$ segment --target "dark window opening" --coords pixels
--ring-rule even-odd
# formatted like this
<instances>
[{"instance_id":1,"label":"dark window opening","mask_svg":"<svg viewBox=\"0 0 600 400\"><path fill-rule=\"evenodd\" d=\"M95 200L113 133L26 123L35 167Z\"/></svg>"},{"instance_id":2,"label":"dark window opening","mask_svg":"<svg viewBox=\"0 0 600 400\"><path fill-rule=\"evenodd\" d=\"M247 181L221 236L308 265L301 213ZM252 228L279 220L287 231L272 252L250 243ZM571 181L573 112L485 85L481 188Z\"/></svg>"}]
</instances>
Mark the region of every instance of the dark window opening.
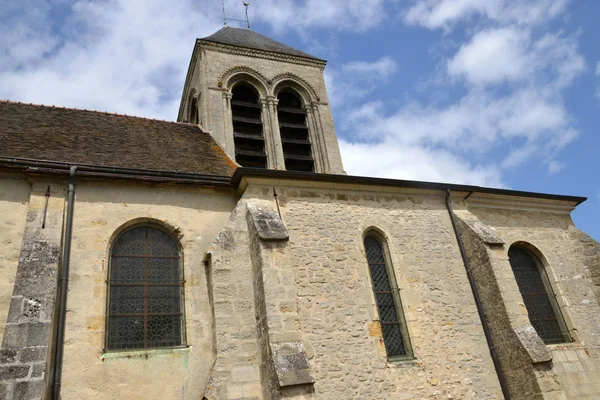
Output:
<instances>
[{"instance_id":1,"label":"dark window opening","mask_svg":"<svg viewBox=\"0 0 600 400\"><path fill-rule=\"evenodd\" d=\"M306 122L306 114L303 109L301 100L298 94L291 89L285 89L278 94L278 117L286 170L314 172L314 162L308 128Z\"/></svg>"},{"instance_id":2,"label":"dark window opening","mask_svg":"<svg viewBox=\"0 0 600 400\"><path fill-rule=\"evenodd\" d=\"M143 226L128 230L119 236L111 250L110 269L108 285L108 303L107 350L141 349L184 346L183 305L183 283L178 246L167 234L153 227Z\"/></svg>"},{"instance_id":3,"label":"dark window opening","mask_svg":"<svg viewBox=\"0 0 600 400\"><path fill-rule=\"evenodd\" d=\"M530 251L523 247L513 246L509 250L509 258L512 269L524 302L532 325L542 340L547 344L565 343L571 341L554 293L550 285L547 274L540 260Z\"/></svg>"},{"instance_id":4,"label":"dark window opening","mask_svg":"<svg viewBox=\"0 0 600 400\"><path fill-rule=\"evenodd\" d=\"M190 101L190 109L189 122L192 124L198 124L199 122L198 97L192 97Z\"/></svg>"},{"instance_id":5,"label":"dark window opening","mask_svg":"<svg viewBox=\"0 0 600 400\"><path fill-rule=\"evenodd\" d=\"M382 244L379 239L372 235L367 235L364 240L364 244L379 315L383 338L388 358L412 356L412 352L404 318L398 290L391 267L386 260L387 258Z\"/></svg>"},{"instance_id":6,"label":"dark window opening","mask_svg":"<svg viewBox=\"0 0 600 400\"><path fill-rule=\"evenodd\" d=\"M232 108L232 118L234 137L236 160L241 166L246 167L265 168L267 167L261 116L261 107L258 94L254 88L246 83L240 83L233 88L231 104Z\"/></svg>"}]
</instances>

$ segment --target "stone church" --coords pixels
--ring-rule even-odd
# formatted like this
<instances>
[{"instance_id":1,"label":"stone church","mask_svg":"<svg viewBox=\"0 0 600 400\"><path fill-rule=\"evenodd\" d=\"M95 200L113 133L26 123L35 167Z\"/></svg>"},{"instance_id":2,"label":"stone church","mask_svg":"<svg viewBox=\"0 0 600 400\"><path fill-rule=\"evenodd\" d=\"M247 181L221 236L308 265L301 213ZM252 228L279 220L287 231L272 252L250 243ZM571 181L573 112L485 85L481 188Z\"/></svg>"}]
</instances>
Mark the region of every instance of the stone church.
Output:
<instances>
[{"instance_id":1,"label":"stone church","mask_svg":"<svg viewBox=\"0 0 600 400\"><path fill-rule=\"evenodd\" d=\"M600 245L575 227L569 215L585 198L459 185L350 176L344 173L323 75L326 62L248 29L228 27L195 42L176 123L117 114L2 101L0 110L0 399L198 399L315 399L600 399Z\"/></svg>"}]
</instances>

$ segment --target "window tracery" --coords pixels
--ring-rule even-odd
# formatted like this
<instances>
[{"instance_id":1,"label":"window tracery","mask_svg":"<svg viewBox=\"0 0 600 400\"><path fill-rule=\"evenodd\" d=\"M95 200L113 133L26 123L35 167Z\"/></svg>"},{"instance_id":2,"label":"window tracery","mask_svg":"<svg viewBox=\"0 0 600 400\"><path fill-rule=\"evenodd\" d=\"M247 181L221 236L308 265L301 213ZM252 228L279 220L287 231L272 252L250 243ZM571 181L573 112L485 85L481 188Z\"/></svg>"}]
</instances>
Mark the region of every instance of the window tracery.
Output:
<instances>
[{"instance_id":1,"label":"window tracery","mask_svg":"<svg viewBox=\"0 0 600 400\"><path fill-rule=\"evenodd\" d=\"M142 349L180 346L184 344L183 309L183 282L178 244L168 235L153 226L138 226L123 232L116 240L111 250L108 286L108 303L107 350Z\"/></svg>"},{"instance_id":2,"label":"window tracery","mask_svg":"<svg viewBox=\"0 0 600 400\"><path fill-rule=\"evenodd\" d=\"M539 259L528 249L518 246L512 246L508 253L511 266L529 316L530 322L544 343L550 344L570 342L570 338L556 300L556 297L551 287L544 267Z\"/></svg>"},{"instance_id":3,"label":"window tracery","mask_svg":"<svg viewBox=\"0 0 600 400\"><path fill-rule=\"evenodd\" d=\"M405 322L400 299L391 264L388 262L388 258L381 240L375 234L368 234L364 239L364 244L372 282L372 285L376 300L385 348L389 359L411 357L412 355L412 350Z\"/></svg>"}]
</instances>

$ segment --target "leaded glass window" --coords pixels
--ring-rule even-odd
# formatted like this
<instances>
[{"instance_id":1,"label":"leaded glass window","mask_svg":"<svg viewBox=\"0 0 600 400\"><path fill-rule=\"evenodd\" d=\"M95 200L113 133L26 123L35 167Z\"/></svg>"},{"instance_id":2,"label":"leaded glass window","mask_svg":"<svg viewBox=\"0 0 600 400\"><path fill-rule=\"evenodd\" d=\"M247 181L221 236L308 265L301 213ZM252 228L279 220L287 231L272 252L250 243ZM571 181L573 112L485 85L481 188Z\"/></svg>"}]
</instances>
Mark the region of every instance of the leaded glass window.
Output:
<instances>
[{"instance_id":1,"label":"leaded glass window","mask_svg":"<svg viewBox=\"0 0 600 400\"><path fill-rule=\"evenodd\" d=\"M140 349L181 346L184 344L182 295L183 283L178 245L171 237L159 229L149 226L143 226L130 229L121 234L114 243L111 253L108 287L109 298L108 305L107 350Z\"/></svg>"},{"instance_id":2,"label":"leaded glass window","mask_svg":"<svg viewBox=\"0 0 600 400\"><path fill-rule=\"evenodd\" d=\"M398 290L391 267L388 263L387 258L382 242L373 235L367 235L364 240L364 244L378 310L379 316L385 347L389 358L412 356L412 352L404 318Z\"/></svg>"},{"instance_id":3,"label":"leaded glass window","mask_svg":"<svg viewBox=\"0 0 600 400\"><path fill-rule=\"evenodd\" d=\"M544 268L540 260L530 251L522 247L512 246L509 250L509 260L532 325L542 340L547 344L565 343L571 341L567 330L554 293L550 285Z\"/></svg>"}]
</instances>

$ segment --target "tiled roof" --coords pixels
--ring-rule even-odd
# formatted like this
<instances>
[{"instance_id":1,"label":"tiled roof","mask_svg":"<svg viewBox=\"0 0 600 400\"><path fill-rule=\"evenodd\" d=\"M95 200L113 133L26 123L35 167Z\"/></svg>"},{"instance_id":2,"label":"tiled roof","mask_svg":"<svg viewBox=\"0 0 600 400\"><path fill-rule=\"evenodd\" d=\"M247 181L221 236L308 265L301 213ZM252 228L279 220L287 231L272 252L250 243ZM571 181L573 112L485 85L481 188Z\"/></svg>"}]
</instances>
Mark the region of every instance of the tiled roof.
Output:
<instances>
[{"instance_id":1,"label":"tiled roof","mask_svg":"<svg viewBox=\"0 0 600 400\"><path fill-rule=\"evenodd\" d=\"M231 176L236 168L235 164L209 134L202 132L196 125L163 121L101 112L26 104L0 100L0 156L114 167L143 169L225 176Z\"/></svg>"},{"instance_id":2,"label":"tiled roof","mask_svg":"<svg viewBox=\"0 0 600 400\"><path fill-rule=\"evenodd\" d=\"M323 61L323 60L274 40L257 32L250 29L240 28L236 28L227 26L213 34L199 40L229 45L266 51L302 57Z\"/></svg>"}]
</instances>

